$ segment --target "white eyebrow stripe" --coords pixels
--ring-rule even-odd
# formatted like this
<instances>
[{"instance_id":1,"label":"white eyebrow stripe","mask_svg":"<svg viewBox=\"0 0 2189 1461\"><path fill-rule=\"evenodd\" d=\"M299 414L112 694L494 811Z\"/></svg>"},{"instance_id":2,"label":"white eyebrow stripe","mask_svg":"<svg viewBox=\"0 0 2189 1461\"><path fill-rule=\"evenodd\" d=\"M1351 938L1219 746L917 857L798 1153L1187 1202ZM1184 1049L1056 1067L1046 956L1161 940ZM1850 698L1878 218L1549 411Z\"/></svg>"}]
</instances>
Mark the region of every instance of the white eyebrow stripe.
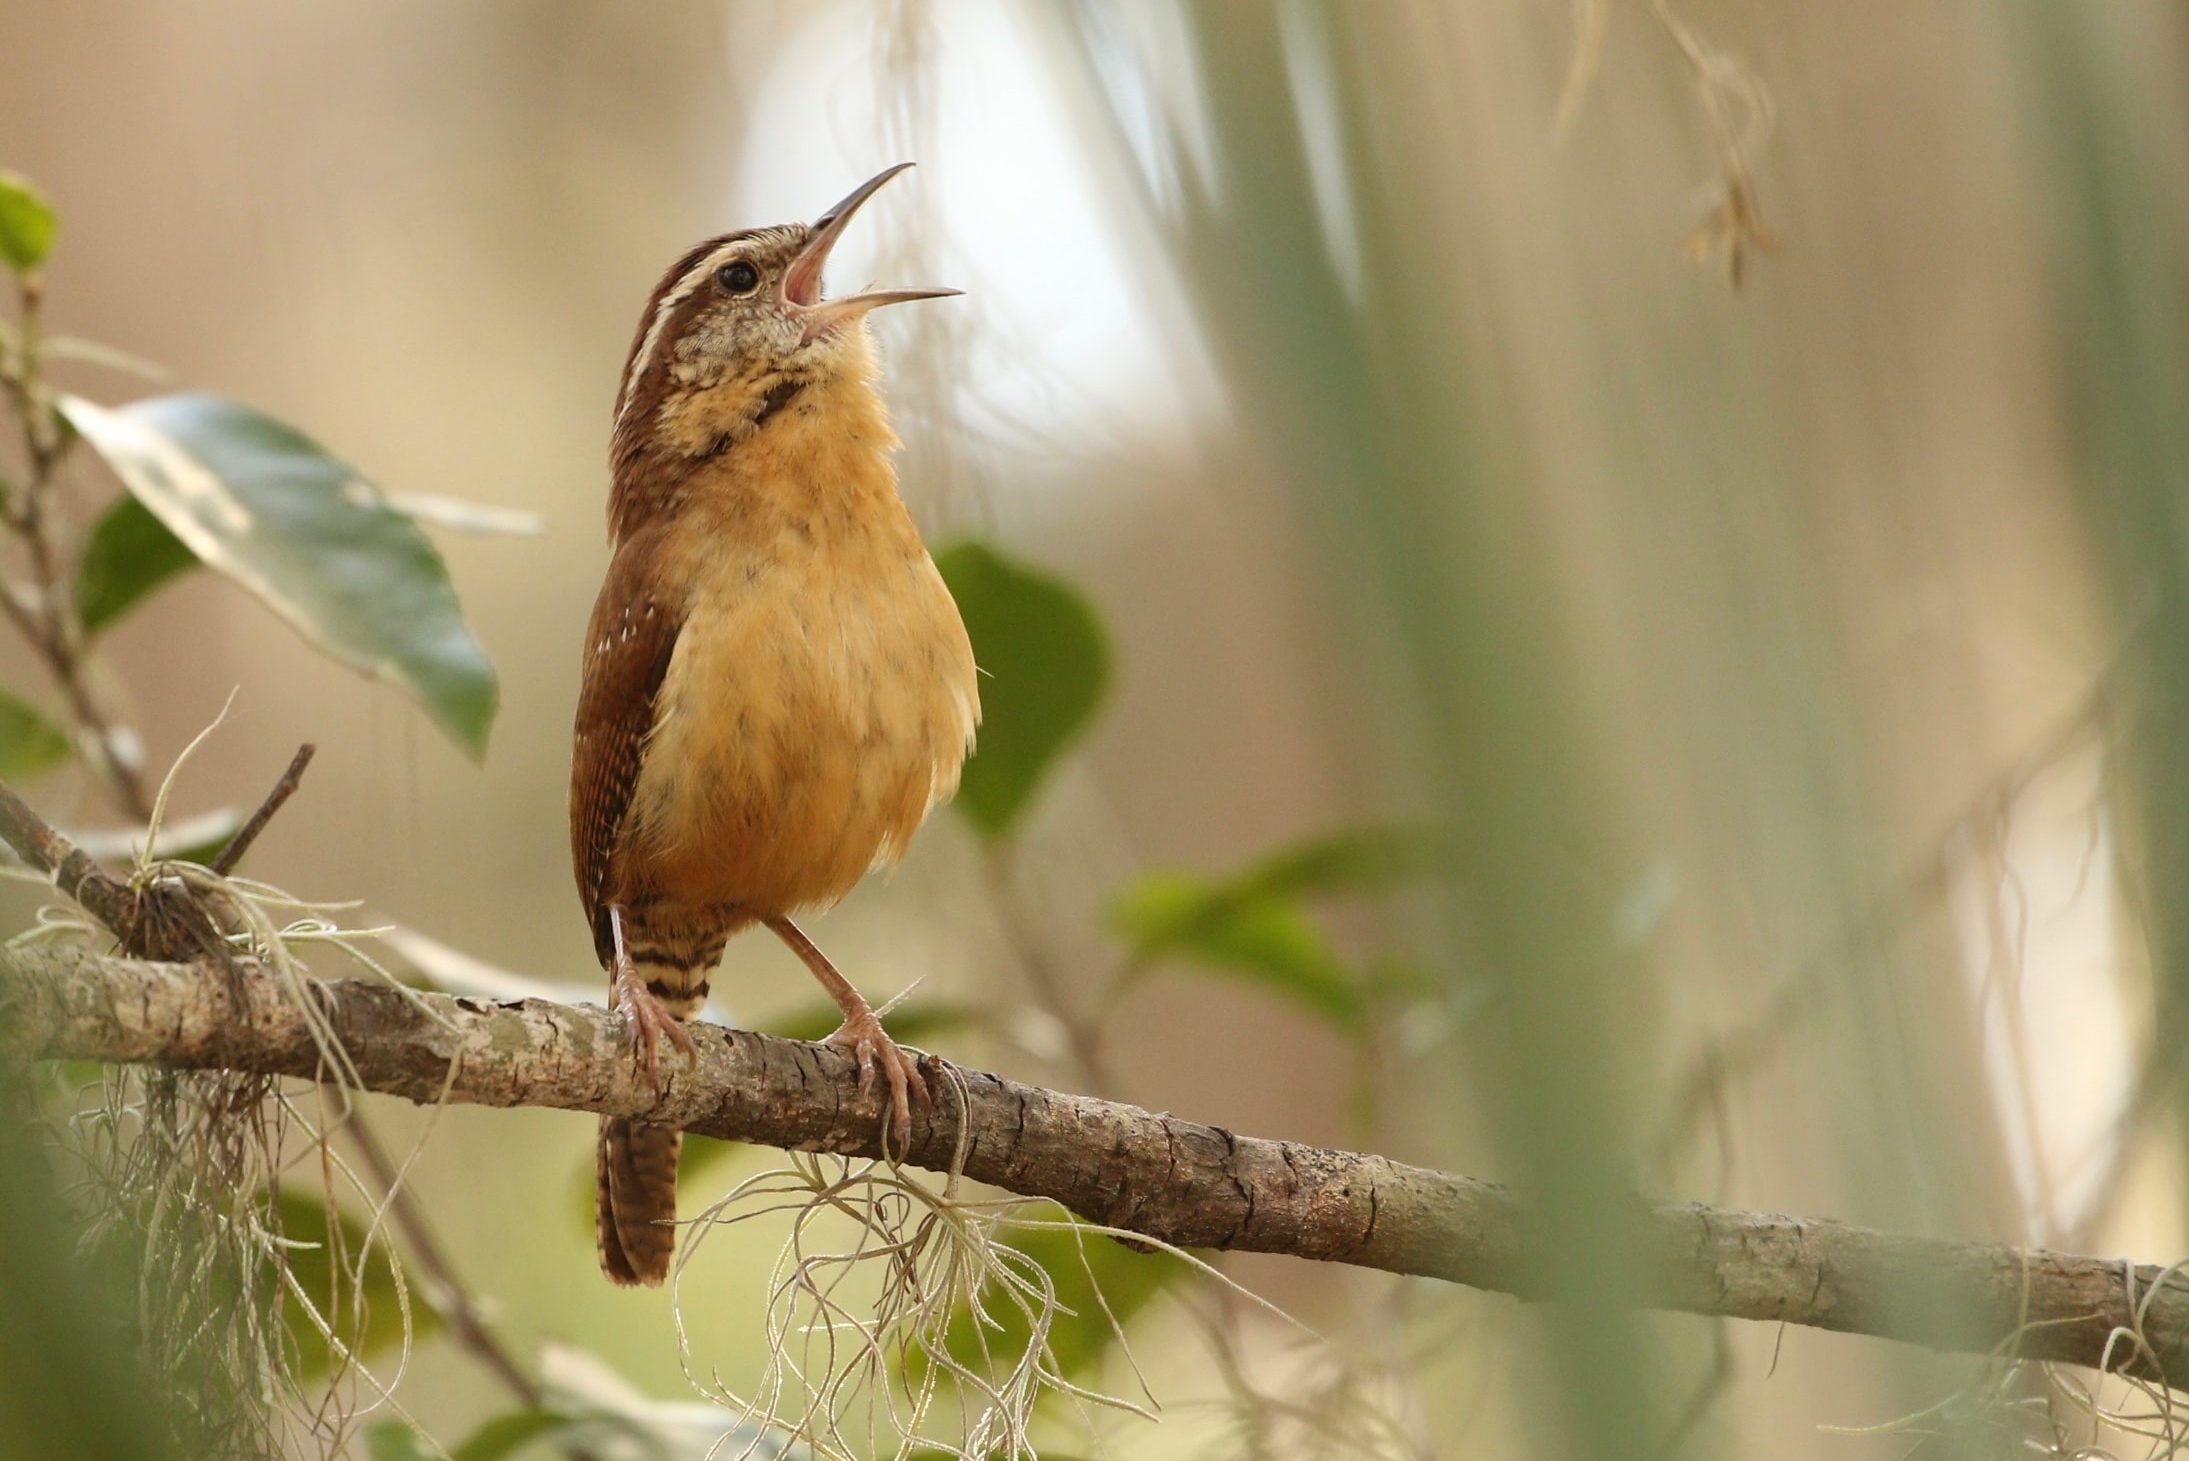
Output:
<instances>
[{"instance_id":1,"label":"white eyebrow stripe","mask_svg":"<svg viewBox=\"0 0 2189 1461\"><path fill-rule=\"evenodd\" d=\"M646 333L621 385L613 426L620 431L633 401L637 383L643 379L660 346L662 336L671 315L703 285L717 268L739 256L758 256L797 237L798 226L779 226L751 230L733 237L698 261L665 293L648 322Z\"/></svg>"},{"instance_id":2,"label":"white eyebrow stripe","mask_svg":"<svg viewBox=\"0 0 2189 1461\"><path fill-rule=\"evenodd\" d=\"M698 261L664 294L650 319L641 346L634 356L619 392L615 423L619 429L631 405L637 382L643 379L657 351L668 320L715 271L733 257L747 251L755 241L749 237L740 237L715 249Z\"/></svg>"}]
</instances>

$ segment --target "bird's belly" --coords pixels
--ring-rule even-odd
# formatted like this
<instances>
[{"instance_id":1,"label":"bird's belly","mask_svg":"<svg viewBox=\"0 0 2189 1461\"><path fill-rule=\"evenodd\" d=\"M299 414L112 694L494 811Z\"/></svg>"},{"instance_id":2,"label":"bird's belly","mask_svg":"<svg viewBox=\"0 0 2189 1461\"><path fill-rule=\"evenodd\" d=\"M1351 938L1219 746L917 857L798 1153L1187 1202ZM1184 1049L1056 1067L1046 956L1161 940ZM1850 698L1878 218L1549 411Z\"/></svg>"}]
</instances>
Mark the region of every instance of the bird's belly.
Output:
<instances>
[{"instance_id":1,"label":"bird's belly","mask_svg":"<svg viewBox=\"0 0 2189 1461\"><path fill-rule=\"evenodd\" d=\"M734 905L762 915L833 902L878 861L893 861L934 802L953 791L977 713L971 656L957 611L923 551L913 560L894 554L880 562L775 559L755 571L741 565L702 585L662 686L633 801L629 847L644 881L672 902Z\"/></svg>"}]
</instances>

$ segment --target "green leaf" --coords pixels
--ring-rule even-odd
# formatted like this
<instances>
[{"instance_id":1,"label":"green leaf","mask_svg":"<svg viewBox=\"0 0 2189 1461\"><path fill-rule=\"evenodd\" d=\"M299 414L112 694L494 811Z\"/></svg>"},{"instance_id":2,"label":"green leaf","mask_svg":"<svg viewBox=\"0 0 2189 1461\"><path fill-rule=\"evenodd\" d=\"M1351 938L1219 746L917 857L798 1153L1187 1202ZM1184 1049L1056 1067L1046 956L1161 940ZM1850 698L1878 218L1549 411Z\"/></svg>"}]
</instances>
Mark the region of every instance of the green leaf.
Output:
<instances>
[{"instance_id":1,"label":"green leaf","mask_svg":"<svg viewBox=\"0 0 2189 1461\"><path fill-rule=\"evenodd\" d=\"M1311 839L1267 856L1252 864L1241 879L1242 885L1272 893L1302 895L1341 892L1380 892L1422 878L1435 869L1440 852L1436 836L1428 829L1405 827L1368 827L1345 830Z\"/></svg>"},{"instance_id":2,"label":"green leaf","mask_svg":"<svg viewBox=\"0 0 2189 1461\"><path fill-rule=\"evenodd\" d=\"M28 780L56 768L70 759L73 747L68 735L37 710L0 690L0 777L9 780Z\"/></svg>"},{"instance_id":3,"label":"green leaf","mask_svg":"<svg viewBox=\"0 0 2189 1461\"><path fill-rule=\"evenodd\" d=\"M324 650L370 676L395 682L414 694L439 726L475 757L482 755L499 699L494 669L464 623L442 559L421 530L348 466L292 428L247 406L207 395L171 395L111 410L71 396L62 403L66 416L137 498L203 561L256 595Z\"/></svg>"},{"instance_id":4,"label":"green leaf","mask_svg":"<svg viewBox=\"0 0 2189 1461\"><path fill-rule=\"evenodd\" d=\"M548 1408L527 1408L510 1411L490 1418L450 1453L452 1461L502 1461L533 1441L545 1439L570 1424L573 1417L559 1410Z\"/></svg>"},{"instance_id":5,"label":"green leaf","mask_svg":"<svg viewBox=\"0 0 2189 1461\"><path fill-rule=\"evenodd\" d=\"M1138 876L1118 897L1112 908L1113 925L1129 945L1136 962L1178 955L1223 971L1244 974L1342 1028L1356 1030L1366 1021L1366 1000L1361 987L1292 894L1212 880L1193 873L1153 872Z\"/></svg>"},{"instance_id":6,"label":"green leaf","mask_svg":"<svg viewBox=\"0 0 2189 1461\"><path fill-rule=\"evenodd\" d=\"M134 496L125 495L95 524L79 562L76 589L79 610L86 635L93 635L115 622L166 582L198 564L197 556Z\"/></svg>"},{"instance_id":7,"label":"green leaf","mask_svg":"<svg viewBox=\"0 0 2189 1461\"><path fill-rule=\"evenodd\" d=\"M199 558L135 497L126 495L94 527L78 570L77 597L85 633L97 634L174 577L196 566ZM414 521L480 535L529 536L542 531L538 515L420 494L392 494L386 504Z\"/></svg>"},{"instance_id":8,"label":"green leaf","mask_svg":"<svg viewBox=\"0 0 2189 1461\"><path fill-rule=\"evenodd\" d=\"M346 1280L365 1248L366 1230L353 1216L338 1211L331 1235L327 1204L320 1192L284 1188L277 1198L288 1269L321 1316L335 1322L337 1337L359 1357L368 1357L401 1341L402 1313L390 1264L396 1261L383 1235L377 1240L360 1289ZM284 1317L294 1344L299 1376L308 1380L324 1376L332 1368L333 1352L294 1294L284 1291ZM438 1329L438 1317L425 1306L406 1270L405 1286L410 1298L411 1332L415 1339ZM334 1265L338 1255L346 1275L337 1306Z\"/></svg>"},{"instance_id":9,"label":"green leaf","mask_svg":"<svg viewBox=\"0 0 2189 1461\"><path fill-rule=\"evenodd\" d=\"M28 180L12 172L0 171L0 255L17 273L26 273L38 267L48 255L58 228L57 216L50 205Z\"/></svg>"},{"instance_id":10,"label":"green leaf","mask_svg":"<svg viewBox=\"0 0 2189 1461\"><path fill-rule=\"evenodd\" d=\"M402 1421L386 1420L371 1425L366 1432L367 1452L372 1461L439 1461L438 1453L427 1448L412 1427Z\"/></svg>"},{"instance_id":11,"label":"green leaf","mask_svg":"<svg viewBox=\"0 0 2189 1461\"><path fill-rule=\"evenodd\" d=\"M964 619L982 675L980 691L984 714L976 752L967 764L955 804L983 836L1004 836L1024 811L1053 760L1087 725L1107 689L1111 666L1107 640L1097 615L1084 597L1063 582L1014 563L981 543L961 543L936 554L936 561Z\"/></svg>"},{"instance_id":12,"label":"green leaf","mask_svg":"<svg viewBox=\"0 0 2189 1461\"><path fill-rule=\"evenodd\" d=\"M1345 892L1381 892L1426 876L1438 866L1438 840L1426 830L1401 827L1369 827L1317 837L1267 855L1227 878L1187 872L1150 872L1131 882L1112 905L1112 923L1138 962L1172 955L1254 979L1342 1027L1354 1031L1365 1022L1368 1002L1363 981L1334 951L1301 904L1306 897Z\"/></svg>"}]
</instances>

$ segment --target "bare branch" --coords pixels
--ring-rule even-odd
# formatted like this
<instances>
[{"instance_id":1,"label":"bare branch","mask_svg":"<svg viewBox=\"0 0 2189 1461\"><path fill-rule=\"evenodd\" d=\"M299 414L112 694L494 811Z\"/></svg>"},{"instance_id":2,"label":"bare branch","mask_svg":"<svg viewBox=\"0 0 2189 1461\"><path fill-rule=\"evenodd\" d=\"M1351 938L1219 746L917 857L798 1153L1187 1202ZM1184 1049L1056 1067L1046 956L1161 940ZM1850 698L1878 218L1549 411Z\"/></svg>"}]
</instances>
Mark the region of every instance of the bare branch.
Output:
<instances>
[{"instance_id":1,"label":"bare branch","mask_svg":"<svg viewBox=\"0 0 2189 1461\"><path fill-rule=\"evenodd\" d=\"M0 783L0 837L26 864L52 876L58 888L118 934L136 922L136 901L132 891L105 871L96 861L49 825L5 783Z\"/></svg>"},{"instance_id":2,"label":"bare branch","mask_svg":"<svg viewBox=\"0 0 2189 1461\"><path fill-rule=\"evenodd\" d=\"M13 584L0 583L0 611L45 663L69 704L72 715L96 752L96 766L125 810L139 821L149 820L153 804L133 755L124 752L122 731L101 707L91 688L83 627L60 545L56 542L50 508L61 465L75 437L58 429L52 394L43 381L41 363L43 286L34 270L18 277L18 347L12 361L0 366L0 382L17 416L30 468L28 481L7 497L0 524L22 543L32 571L29 602L18 602Z\"/></svg>"},{"instance_id":3,"label":"bare branch","mask_svg":"<svg viewBox=\"0 0 2189 1461\"><path fill-rule=\"evenodd\" d=\"M1248 1137L1127 1105L1030 1086L927 1058L921 1069L935 1099L913 1133L911 1163L946 1170L960 1139L956 1084L964 1091L965 1175L1026 1196L1050 1198L1086 1218L1184 1247L1261 1251L1439 1278L1534 1300L1556 1295L1560 1255L1546 1250L1525 1198L1502 1186L1358 1153ZM1628 1211L1633 1303L1646 1307L1811 1326L1929 1345L2112 1368L2189 1386L2189 1281L2148 1265L1876 1232L1838 1222L1635 1200ZM851 1058L833 1048L698 1025L696 1064L669 1061L657 1096L635 1070L619 1018L599 1007L412 994L379 984L343 980L309 987L367 1089L417 1100L542 1107L637 1117L733 1141L877 1157L881 1104L858 1094ZM0 1051L22 1058L81 1058L321 1078L321 1055L303 1013L272 977L105 957L72 948L0 950Z\"/></svg>"},{"instance_id":4,"label":"bare branch","mask_svg":"<svg viewBox=\"0 0 2189 1461\"><path fill-rule=\"evenodd\" d=\"M225 963L231 960L228 947L202 906L181 886L171 880L152 882L140 888L119 880L42 819L13 789L0 781L0 837L26 864L52 876L56 886L112 932L126 952L156 957L211 956Z\"/></svg>"},{"instance_id":5,"label":"bare branch","mask_svg":"<svg viewBox=\"0 0 2189 1461\"><path fill-rule=\"evenodd\" d=\"M313 743L302 744L282 775L259 806L222 849L212 865L212 871L225 876L233 870L273 817L297 790L303 774L317 751Z\"/></svg>"}]
</instances>

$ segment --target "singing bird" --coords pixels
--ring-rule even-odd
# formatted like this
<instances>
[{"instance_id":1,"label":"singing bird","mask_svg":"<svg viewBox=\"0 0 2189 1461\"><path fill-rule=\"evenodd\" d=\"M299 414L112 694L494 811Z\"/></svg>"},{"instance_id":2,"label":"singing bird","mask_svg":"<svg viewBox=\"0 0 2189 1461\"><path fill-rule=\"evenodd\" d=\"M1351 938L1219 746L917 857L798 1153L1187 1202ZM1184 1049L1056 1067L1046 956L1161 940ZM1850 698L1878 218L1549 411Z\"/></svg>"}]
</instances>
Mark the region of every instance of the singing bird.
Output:
<instances>
[{"instance_id":1,"label":"singing bird","mask_svg":"<svg viewBox=\"0 0 2189 1461\"><path fill-rule=\"evenodd\" d=\"M790 918L835 903L873 866L895 862L930 809L953 794L980 715L972 649L957 609L897 491L889 426L864 316L879 305L957 294L949 289L884 289L824 300L822 270L855 211L907 163L874 176L816 221L730 233L694 246L668 269L646 304L626 364L613 420L608 527L613 556L589 625L575 726L570 808L575 874L596 947L640 1062L659 1088L661 1040L692 1053L684 1023L699 1012L727 938L762 923L796 952L844 1013L831 1042L854 1052L863 1091L886 1081L897 1148L906 1144L917 1074L865 1000ZM673 1252L678 1130L605 1117L599 1131L597 1230L602 1269L617 1284L660 1284Z\"/></svg>"}]
</instances>

